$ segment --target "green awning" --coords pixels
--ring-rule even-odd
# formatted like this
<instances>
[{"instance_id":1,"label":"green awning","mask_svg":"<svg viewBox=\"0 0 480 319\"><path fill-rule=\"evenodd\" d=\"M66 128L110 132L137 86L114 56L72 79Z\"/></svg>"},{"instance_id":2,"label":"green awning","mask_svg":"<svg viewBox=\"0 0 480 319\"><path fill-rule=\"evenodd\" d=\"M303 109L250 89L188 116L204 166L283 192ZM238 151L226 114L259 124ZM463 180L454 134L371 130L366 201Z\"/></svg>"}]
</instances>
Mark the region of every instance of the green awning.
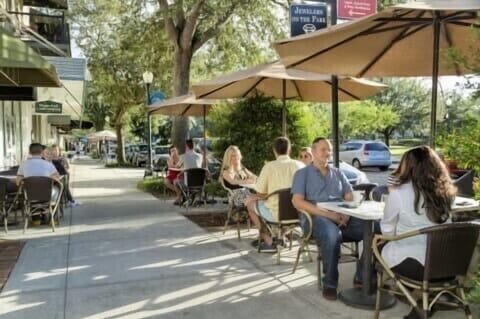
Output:
<instances>
[{"instance_id":1,"label":"green awning","mask_svg":"<svg viewBox=\"0 0 480 319\"><path fill-rule=\"evenodd\" d=\"M60 87L61 83L58 77L55 67L47 61L30 47L21 40L8 34L4 29L0 28L0 86L24 86L47 87Z\"/></svg>"}]
</instances>

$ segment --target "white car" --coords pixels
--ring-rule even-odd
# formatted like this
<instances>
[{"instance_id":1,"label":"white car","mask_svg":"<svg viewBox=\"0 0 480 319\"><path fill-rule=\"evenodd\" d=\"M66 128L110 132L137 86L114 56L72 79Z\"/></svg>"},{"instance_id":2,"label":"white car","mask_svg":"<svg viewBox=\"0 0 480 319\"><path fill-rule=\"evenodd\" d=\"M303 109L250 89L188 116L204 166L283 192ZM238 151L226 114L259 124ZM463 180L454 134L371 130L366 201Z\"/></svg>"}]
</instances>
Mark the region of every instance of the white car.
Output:
<instances>
[{"instance_id":1,"label":"white car","mask_svg":"<svg viewBox=\"0 0 480 319\"><path fill-rule=\"evenodd\" d=\"M153 163L158 167L166 167L167 165L167 161L169 158L169 148L168 144L163 146L157 146L153 147Z\"/></svg>"},{"instance_id":2,"label":"white car","mask_svg":"<svg viewBox=\"0 0 480 319\"><path fill-rule=\"evenodd\" d=\"M386 172L392 163L390 150L384 143L377 141L352 140L341 145L339 150L340 160L353 165L355 168L360 169L363 167L377 167L381 170Z\"/></svg>"},{"instance_id":3,"label":"white car","mask_svg":"<svg viewBox=\"0 0 480 319\"><path fill-rule=\"evenodd\" d=\"M351 185L357 185L362 184L369 183L369 179L365 173L346 163L342 161L340 161L339 166L341 172L346 176L348 180Z\"/></svg>"}]
</instances>

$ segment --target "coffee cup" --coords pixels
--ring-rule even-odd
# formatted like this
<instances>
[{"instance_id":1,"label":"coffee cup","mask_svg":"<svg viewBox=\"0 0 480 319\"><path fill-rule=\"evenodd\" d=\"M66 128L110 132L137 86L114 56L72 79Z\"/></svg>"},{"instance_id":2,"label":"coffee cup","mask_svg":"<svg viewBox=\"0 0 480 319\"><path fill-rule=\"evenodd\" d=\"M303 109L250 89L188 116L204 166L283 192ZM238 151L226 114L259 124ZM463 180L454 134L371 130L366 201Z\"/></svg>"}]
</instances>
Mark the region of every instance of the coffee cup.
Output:
<instances>
[{"instance_id":1,"label":"coffee cup","mask_svg":"<svg viewBox=\"0 0 480 319\"><path fill-rule=\"evenodd\" d=\"M364 198L364 192L362 191L353 191L353 199L351 203L350 204L355 207L358 207L363 202Z\"/></svg>"}]
</instances>

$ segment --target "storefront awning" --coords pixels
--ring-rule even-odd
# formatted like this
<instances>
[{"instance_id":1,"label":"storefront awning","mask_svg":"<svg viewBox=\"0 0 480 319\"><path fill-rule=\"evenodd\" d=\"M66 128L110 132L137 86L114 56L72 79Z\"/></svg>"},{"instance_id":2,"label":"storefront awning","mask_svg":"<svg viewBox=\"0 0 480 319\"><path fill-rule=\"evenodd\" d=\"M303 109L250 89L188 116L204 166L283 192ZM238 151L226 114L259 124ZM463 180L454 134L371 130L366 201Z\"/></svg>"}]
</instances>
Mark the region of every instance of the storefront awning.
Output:
<instances>
[{"instance_id":1,"label":"storefront awning","mask_svg":"<svg viewBox=\"0 0 480 319\"><path fill-rule=\"evenodd\" d=\"M61 87L61 83L58 77L55 67L21 40L8 34L4 29L0 28L0 85L2 86Z\"/></svg>"}]
</instances>

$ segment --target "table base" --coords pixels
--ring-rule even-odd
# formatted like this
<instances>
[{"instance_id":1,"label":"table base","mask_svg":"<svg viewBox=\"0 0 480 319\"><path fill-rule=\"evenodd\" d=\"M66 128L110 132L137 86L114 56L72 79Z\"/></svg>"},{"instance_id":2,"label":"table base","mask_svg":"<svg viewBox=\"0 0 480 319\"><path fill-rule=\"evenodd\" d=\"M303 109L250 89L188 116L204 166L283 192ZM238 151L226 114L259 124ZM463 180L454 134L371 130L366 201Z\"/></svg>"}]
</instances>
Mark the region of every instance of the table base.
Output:
<instances>
[{"instance_id":1,"label":"table base","mask_svg":"<svg viewBox=\"0 0 480 319\"><path fill-rule=\"evenodd\" d=\"M339 295L339 299L347 305L357 308L366 309L370 310L375 309L376 299L376 292L370 295L366 295L363 293L361 288L352 288L345 290L341 291ZM395 305L396 301L395 297L387 293L382 291L380 301L380 310L392 308Z\"/></svg>"}]
</instances>

